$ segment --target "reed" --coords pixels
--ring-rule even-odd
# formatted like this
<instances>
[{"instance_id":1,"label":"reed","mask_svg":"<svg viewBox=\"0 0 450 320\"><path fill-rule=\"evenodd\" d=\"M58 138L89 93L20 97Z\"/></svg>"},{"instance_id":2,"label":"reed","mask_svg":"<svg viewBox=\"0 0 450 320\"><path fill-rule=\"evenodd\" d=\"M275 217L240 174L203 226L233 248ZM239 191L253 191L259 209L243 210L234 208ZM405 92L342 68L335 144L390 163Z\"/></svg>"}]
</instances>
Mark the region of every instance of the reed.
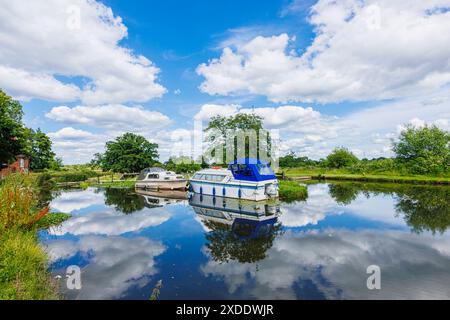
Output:
<instances>
[{"instance_id":1,"label":"reed","mask_svg":"<svg viewBox=\"0 0 450 320\"><path fill-rule=\"evenodd\" d=\"M34 180L29 175L19 174L12 174L5 178L0 185L0 229L4 230L12 228L30 227L36 223L48 213L48 208L38 208L38 197L34 183Z\"/></svg>"}]
</instances>

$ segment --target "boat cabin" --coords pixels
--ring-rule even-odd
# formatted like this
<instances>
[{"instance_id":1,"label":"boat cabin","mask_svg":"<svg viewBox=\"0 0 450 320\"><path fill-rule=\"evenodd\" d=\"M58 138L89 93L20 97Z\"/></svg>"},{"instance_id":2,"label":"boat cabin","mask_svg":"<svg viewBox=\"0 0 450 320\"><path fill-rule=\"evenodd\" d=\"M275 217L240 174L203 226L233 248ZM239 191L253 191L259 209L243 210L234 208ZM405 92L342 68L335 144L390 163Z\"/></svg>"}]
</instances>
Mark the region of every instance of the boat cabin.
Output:
<instances>
[{"instance_id":1,"label":"boat cabin","mask_svg":"<svg viewBox=\"0 0 450 320\"><path fill-rule=\"evenodd\" d=\"M274 173L267 162L259 159L249 158L239 159L230 164L230 170L236 180L253 181L261 181L277 179Z\"/></svg>"}]
</instances>

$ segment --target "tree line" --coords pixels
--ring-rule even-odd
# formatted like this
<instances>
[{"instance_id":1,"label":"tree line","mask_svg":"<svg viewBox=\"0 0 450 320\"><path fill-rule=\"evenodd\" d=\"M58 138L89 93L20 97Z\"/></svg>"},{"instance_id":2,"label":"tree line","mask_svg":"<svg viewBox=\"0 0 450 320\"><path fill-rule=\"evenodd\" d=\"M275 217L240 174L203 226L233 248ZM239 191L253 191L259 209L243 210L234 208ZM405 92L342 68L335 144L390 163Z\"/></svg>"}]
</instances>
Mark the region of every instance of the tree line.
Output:
<instances>
[{"instance_id":1,"label":"tree line","mask_svg":"<svg viewBox=\"0 0 450 320\"><path fill-rule=\"evenodd\" d=\"M442 130L435 126L425 126L421 128L406 126L392 146L395 157L391 158L365 159L358 159L351 151L344 147L335 148L325 159L315 160L291 152L279 159L279 164L282 168L305 167L333 168L340 169L345 168L354 173L377 171L399 171L417 174L437 174L448 173L450 161L450 135L448 131ZM0 164L4 166L12 162L18 154L23 154L30 157L31 170L58 169L63 165L61 159L57 158L52 150L52 142L48 136L39 129L35 130L26 127L23 122L23 109L19 102L13 99L0 89ZM206 155L199 162L187 157L173 157L164 163L159 162L158 144L150 142L143 136L128 132L105 144L105 153L97 153L89 164L99 167L103 170L122 173L129 172L139 172L146 167L161 166L178 173L187 172L193 172L208 166L214 153ZM217 145L221 146L231 135L236 136L239 132L251 129L257 133L257 142L258 146L263 143L268 146L268 152L272 147L269 135L267 141L260 141L259 133L263 130L263 119L255 114L238 114L230 117L219 116L213 117L205 131L206 141L212 150L217 150ZM234 139L234 159L238 156L238 143ZM244 145L246 154L250 143L246 140ZM224 149L222 163L226 162Z\"/></svg>"},{"instance_id":2,"label":"tree line","mask_svg":"<svg viewBox=\"0 0 450 320\"><path fill-rule=\"evenodd\" d=\"M397 140L392 142L392 147L395 157L391 158L382 157L374 159L370 159L365 158L361 160L345 147L340 147L336 148L325 158L318 160L313 160L303 156L297 156L293 151L279 159L280 167L288 168L301 167L316 167L336 169L348 169L350 172L357 173L383 171L400 171L405 173L418 174L444 174L449 172L450 158L450 135L448 131L441 130L435 125L418 128L408 125L400 134Z\"/></svg>"}]
</instances>

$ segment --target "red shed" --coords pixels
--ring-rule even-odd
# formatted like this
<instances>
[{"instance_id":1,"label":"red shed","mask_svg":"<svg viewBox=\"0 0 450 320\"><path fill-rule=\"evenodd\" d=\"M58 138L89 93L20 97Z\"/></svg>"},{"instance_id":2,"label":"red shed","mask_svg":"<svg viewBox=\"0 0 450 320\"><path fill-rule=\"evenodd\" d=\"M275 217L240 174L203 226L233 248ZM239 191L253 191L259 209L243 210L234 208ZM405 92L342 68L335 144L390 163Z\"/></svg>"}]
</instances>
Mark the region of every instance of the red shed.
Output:
<instances>
[{"instance_id":1,"label":"red shed","mask_svg":"<svg viewBox=\"0 0 450 320\"><path fill-rule=\"evenodd\" d=\"M2 178L8 175L8 174L17 172L28 173L29 171L30 162L29 158L23 155L20 155L16 156L16 161L3 168L1 168L0 174L0 178Z\"/></svg>"}]
</instances>

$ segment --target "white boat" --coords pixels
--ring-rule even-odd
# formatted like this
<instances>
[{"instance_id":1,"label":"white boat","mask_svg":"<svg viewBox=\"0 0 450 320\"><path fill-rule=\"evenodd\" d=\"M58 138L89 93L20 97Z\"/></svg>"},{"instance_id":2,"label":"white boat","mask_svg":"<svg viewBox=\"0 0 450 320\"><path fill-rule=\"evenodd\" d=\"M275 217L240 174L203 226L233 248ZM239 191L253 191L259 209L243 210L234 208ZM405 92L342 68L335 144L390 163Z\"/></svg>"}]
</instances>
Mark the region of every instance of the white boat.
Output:
<instances>
[{"instance_id":1,"label":"white boat","mask_svg":"<svg viewBox=\"0 0 450 320\"><path fill-rule=\"evenodd\" d=\"M143 170L140 174L136 182L135 187L140 189L163 190L185 190L187 181L182 175L178 175L171 171L167 171L162 168L157 167L155 168L148 168Z\"/></svg>"},{"instance_id":2,"label":"white boat","mask_svg":"<svg viewBox=\"0 0 450 320\"><path fill-rule=\"evenodd\" d=\"M256 159L247 158L240 159L230 164L229 169L207 169L199 171L189 180L190 184L190 191L198 194L258 201L265 200L278 197L278 180L270 167L266 162Z\"/></svg>"},{"instance_id":3,"label":"white boat","mask_svg":"<svg viewBox=\"0 0 450 320\"><path fill-rule=\"evenodd\" d=\"M225 230L222 226L218 228L222 236L217 238L223 238L223 232L229 228L237 237L228 238L237 240L236 246L239 246L240 240L249 239L253 239L267 236L273 232L277 223L280 212L279 203L273 200L256 202L252 201L246 201L235 199L192 194L189 200L189 203L205 228L210 231L219 225L225 226Z\"/></svg>"}]
</instances>

